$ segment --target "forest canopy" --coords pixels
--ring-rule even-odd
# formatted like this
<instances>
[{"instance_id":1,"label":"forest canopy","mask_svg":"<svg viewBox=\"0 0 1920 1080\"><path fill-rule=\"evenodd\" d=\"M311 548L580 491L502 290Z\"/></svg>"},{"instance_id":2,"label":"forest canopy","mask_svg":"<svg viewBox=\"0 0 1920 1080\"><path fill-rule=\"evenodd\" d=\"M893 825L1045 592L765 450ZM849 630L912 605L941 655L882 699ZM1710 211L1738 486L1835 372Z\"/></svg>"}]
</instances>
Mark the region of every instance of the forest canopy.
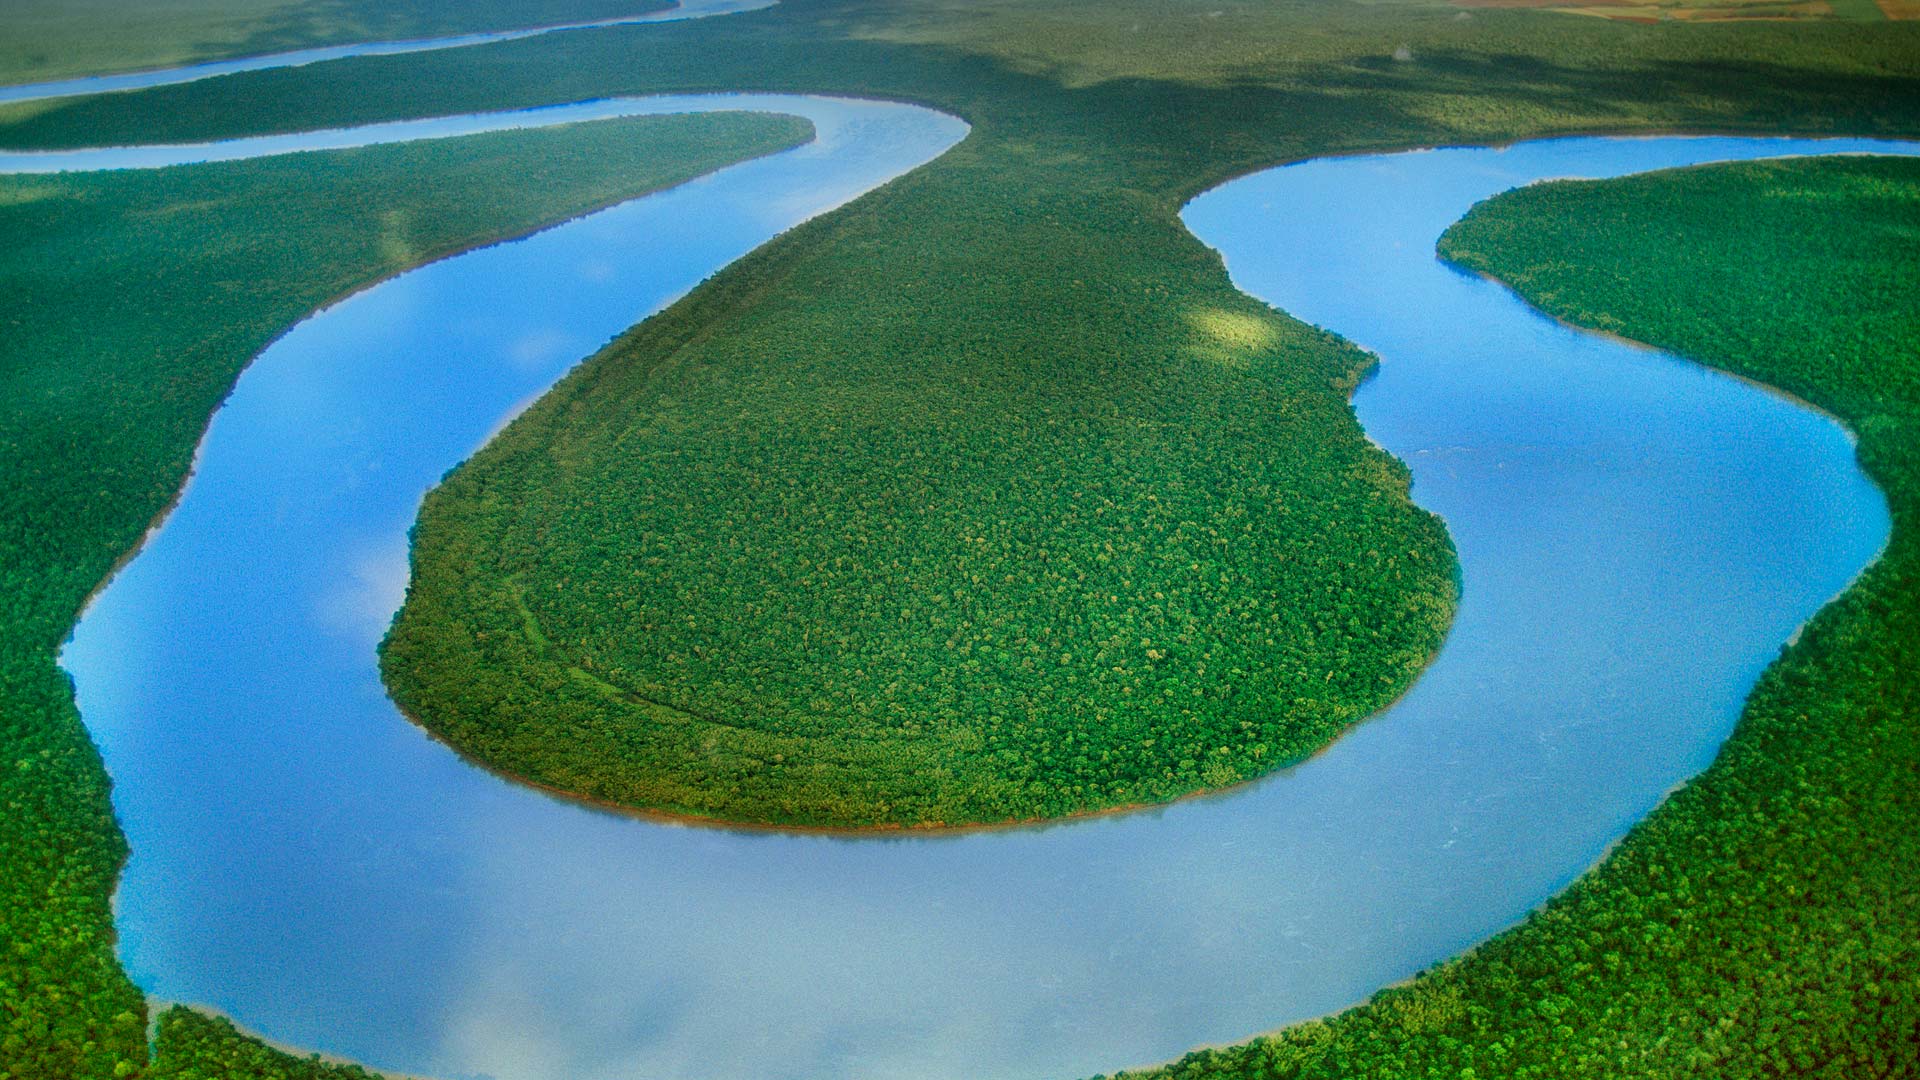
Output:
<instances>
[{"instance_id":1,"label":"forest canopy","mask_svg":"<svg viewBox=\"0 0 1920 1080\"><path fill-rule=\"evenodd\" d=\"M583 365L428 496L415 532L412 588L382 654L393 697L426 727L490 766L592 799L739 822L841 827L957 825L1043 818L1151 802L1241 782L1297 760L1402 693L1437 648L1454 607L1454 566L1441 524L1409 502L1405 468L1366 441L1345 399L1370 357L1233 291L1212 255L1170 218L1131 213L1123 197L1084 190L1085 170L1001 159L991 172L967 146L748 257Z\"/></svg>"}]
</instances>

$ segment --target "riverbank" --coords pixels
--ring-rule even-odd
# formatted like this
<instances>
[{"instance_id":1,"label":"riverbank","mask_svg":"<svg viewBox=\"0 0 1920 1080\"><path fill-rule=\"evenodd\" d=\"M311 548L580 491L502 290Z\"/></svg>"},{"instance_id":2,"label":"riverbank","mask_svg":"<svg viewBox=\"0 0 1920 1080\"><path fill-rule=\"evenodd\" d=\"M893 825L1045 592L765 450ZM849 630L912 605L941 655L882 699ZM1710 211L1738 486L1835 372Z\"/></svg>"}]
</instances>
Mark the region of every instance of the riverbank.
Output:
<instances>
[{"instance_id":1,"label":"riverbank","mask_svg":"<svg viewBox=\"0 0 1920 1080\"><path fill-rule=\"evenodd\" d=\"M736 154L765 153L805 134L797 122L721 117L632 121L341 153L330 170L287 159L218 166L153 179L133 174L0 177L0 273L9 283L0 319L9 325L7 395L15 405L0 423L7 481L0 488L0 564L11 607L0 637L0 696L12 766L0 774L7 813L0 818L6 884L0 898L9 949L0 964L8 1064L23 1075L94 1076L145 1059L144 1004L115 959L109 900L126 849L108 802L106 778L53 656L86 598L115 570L177 496L208 418L246 362L289 325L320 305L422 260L529 232L558 219L714 168ZM231 299L237 281L248 282L246 303Z\"/></svg>"},{"instance_id":2,"label":"riverbank","mask_svg":"<svg viewBox=\"0 0 1920 1080\"><path fill-rule=\"evenodd\" d=\"M1912 582L1920 577L1920 434L1912 345L1920 334L1911 305L1920 204L1920 165L1907 161L1833 159L1703 167L1595 183L1553 183L1485 202L1443 240L1441 250L1475 270L1498 275L1555 316L1654 343L1809 399L1861 429L1860 459L1886 491L1895 528L1885 554L1770 665L1716 763L1635 828L1606 862L1518 928L1363 1007L1238 1047L1206 1052L1139 1076L1312 1078L1473 1070L1482 1075L1620 1076L1685 1072L1705 1064L1717 1076L1894 1076L1910 1066L1916 972L1913 884L1920 861L1910 777L1920 761L1912 642L1920 639Z\"/></svg>"}]
</instances>

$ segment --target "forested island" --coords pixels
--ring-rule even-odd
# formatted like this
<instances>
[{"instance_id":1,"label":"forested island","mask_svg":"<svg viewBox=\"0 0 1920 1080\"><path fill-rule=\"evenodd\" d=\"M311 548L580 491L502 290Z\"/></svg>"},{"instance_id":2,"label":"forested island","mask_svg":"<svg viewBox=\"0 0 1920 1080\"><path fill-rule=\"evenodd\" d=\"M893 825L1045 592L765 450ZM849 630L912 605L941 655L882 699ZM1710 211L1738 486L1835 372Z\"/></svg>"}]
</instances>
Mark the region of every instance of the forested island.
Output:
<instances>
[{"instance_id":1,"label":"forested island","mask_svg":"<svg viewBox=\"0 0 1920 1080\"><path fill-rule=\"evenodd\" d=\"M410 597L382 651L394 699L427 727L493 767L592 799L736 822L837 827L966 825L1051 817L1150 802L1237 783L1296 760L1401 693L1438 645L1452 608L1453 568L1440 524L1408 503L1404 470L1364 439L1344 400L1369 358L1239 296L1174 220L1071 191L1090 174L968 145L817 227L806 227L742 262L578 369L430 495L416 531Z\"/></svg>"}]
</instances>

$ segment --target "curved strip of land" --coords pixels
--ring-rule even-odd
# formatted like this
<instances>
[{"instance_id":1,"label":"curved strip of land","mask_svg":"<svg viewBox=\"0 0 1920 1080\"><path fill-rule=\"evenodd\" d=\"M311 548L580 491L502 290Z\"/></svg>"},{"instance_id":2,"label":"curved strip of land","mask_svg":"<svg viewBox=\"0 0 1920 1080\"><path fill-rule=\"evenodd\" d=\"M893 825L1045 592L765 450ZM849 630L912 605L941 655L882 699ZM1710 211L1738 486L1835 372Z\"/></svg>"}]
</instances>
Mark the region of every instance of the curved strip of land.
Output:
<instances>
[{"instance_id":1,"label":"curved strip of land","mask_svg":"<svg viewBox=\"0 0 1920 1080\"><path fill-rule=\"evenodd\" d=\"M507 42L553 33L685 20L756 10L769 6L778 0L680 0L663 8L610 18L427 38L353 43L255 55L132 72L81 76L53 81L0 85L0 104L34 102L87 95L148 89L249 72L281 69L355 57L397 55Z\"/></svg>"},{"instance_id":2,"label":"curved strip of land","mask_svg":"<svg viewBox=\"0 0 1920 1080\"><path fill-rule=\"evenodd\" d=\"M890 830L1002 825L1136 807L1233 786L1301 760L1402 694L1437 650L1455 600L1454 572L1441 524L1407 501L1405 471L1363 437L1345 397L1370 359L1237 294L1173 221L1105 231L1106 199L1056 188L982 191L972 162L947 158L784 251L753 257L594 357L452 473L422 506L407 602L382 648L383 676L408 715L491 767L594 800L731 824ZM973 219L1013 199L1015 240L1049 270L986 280Z\"/></svg>"}]
</instances>

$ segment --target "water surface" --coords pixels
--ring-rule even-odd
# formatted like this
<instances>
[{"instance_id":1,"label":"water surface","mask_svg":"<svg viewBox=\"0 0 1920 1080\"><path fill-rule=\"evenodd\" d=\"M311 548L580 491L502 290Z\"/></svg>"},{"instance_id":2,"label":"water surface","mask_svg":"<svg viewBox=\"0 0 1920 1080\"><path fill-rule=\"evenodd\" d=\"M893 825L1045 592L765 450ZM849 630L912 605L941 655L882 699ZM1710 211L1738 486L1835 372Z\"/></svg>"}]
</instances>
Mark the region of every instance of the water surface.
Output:
<instances>
[{"instance_id":1,"label":"water surface","mask_svg":"<svg viewBox=\"0 0 1920 1080\"><path fill-rule=\"evenodd\" d=\"M1222 797L1044 829L878 840L742 832L641 821L556 800L472 768L399 717L381 691L373 649L403 594L406 534L422 492L558 375L608 337L781 228L936 154L961 134L959 122L905 106L748 97L740 104L810 116L822 140L538 235L417 270L319 313L259 357L214 421L179 510L87 614L65 654L134 851L116 900L123 962L151 995L213 1006L273 1038L394 1070L450 1078L1068 1077L1158 1059L1341 1007L1497 932L1572 880L1672 787L1710 761L1754 679L1789 634L1872 558L1887 536L1887 512L1835 423L1729 377L1551 324L1498 286L1436 264L1433 240L1477 199L1545 175L1612 175L1693 161L1896 146L1716 139L1576 140L1311 162L1243 178L1195 200L1185 218L1249 291L1380 351L1382 368L1355 401L1370 434L1413 466L1416 500L1445 515L1461 553L1466 597L1442 654L1405 700L1302 766Z\"/></svg>"}]
</instances>

